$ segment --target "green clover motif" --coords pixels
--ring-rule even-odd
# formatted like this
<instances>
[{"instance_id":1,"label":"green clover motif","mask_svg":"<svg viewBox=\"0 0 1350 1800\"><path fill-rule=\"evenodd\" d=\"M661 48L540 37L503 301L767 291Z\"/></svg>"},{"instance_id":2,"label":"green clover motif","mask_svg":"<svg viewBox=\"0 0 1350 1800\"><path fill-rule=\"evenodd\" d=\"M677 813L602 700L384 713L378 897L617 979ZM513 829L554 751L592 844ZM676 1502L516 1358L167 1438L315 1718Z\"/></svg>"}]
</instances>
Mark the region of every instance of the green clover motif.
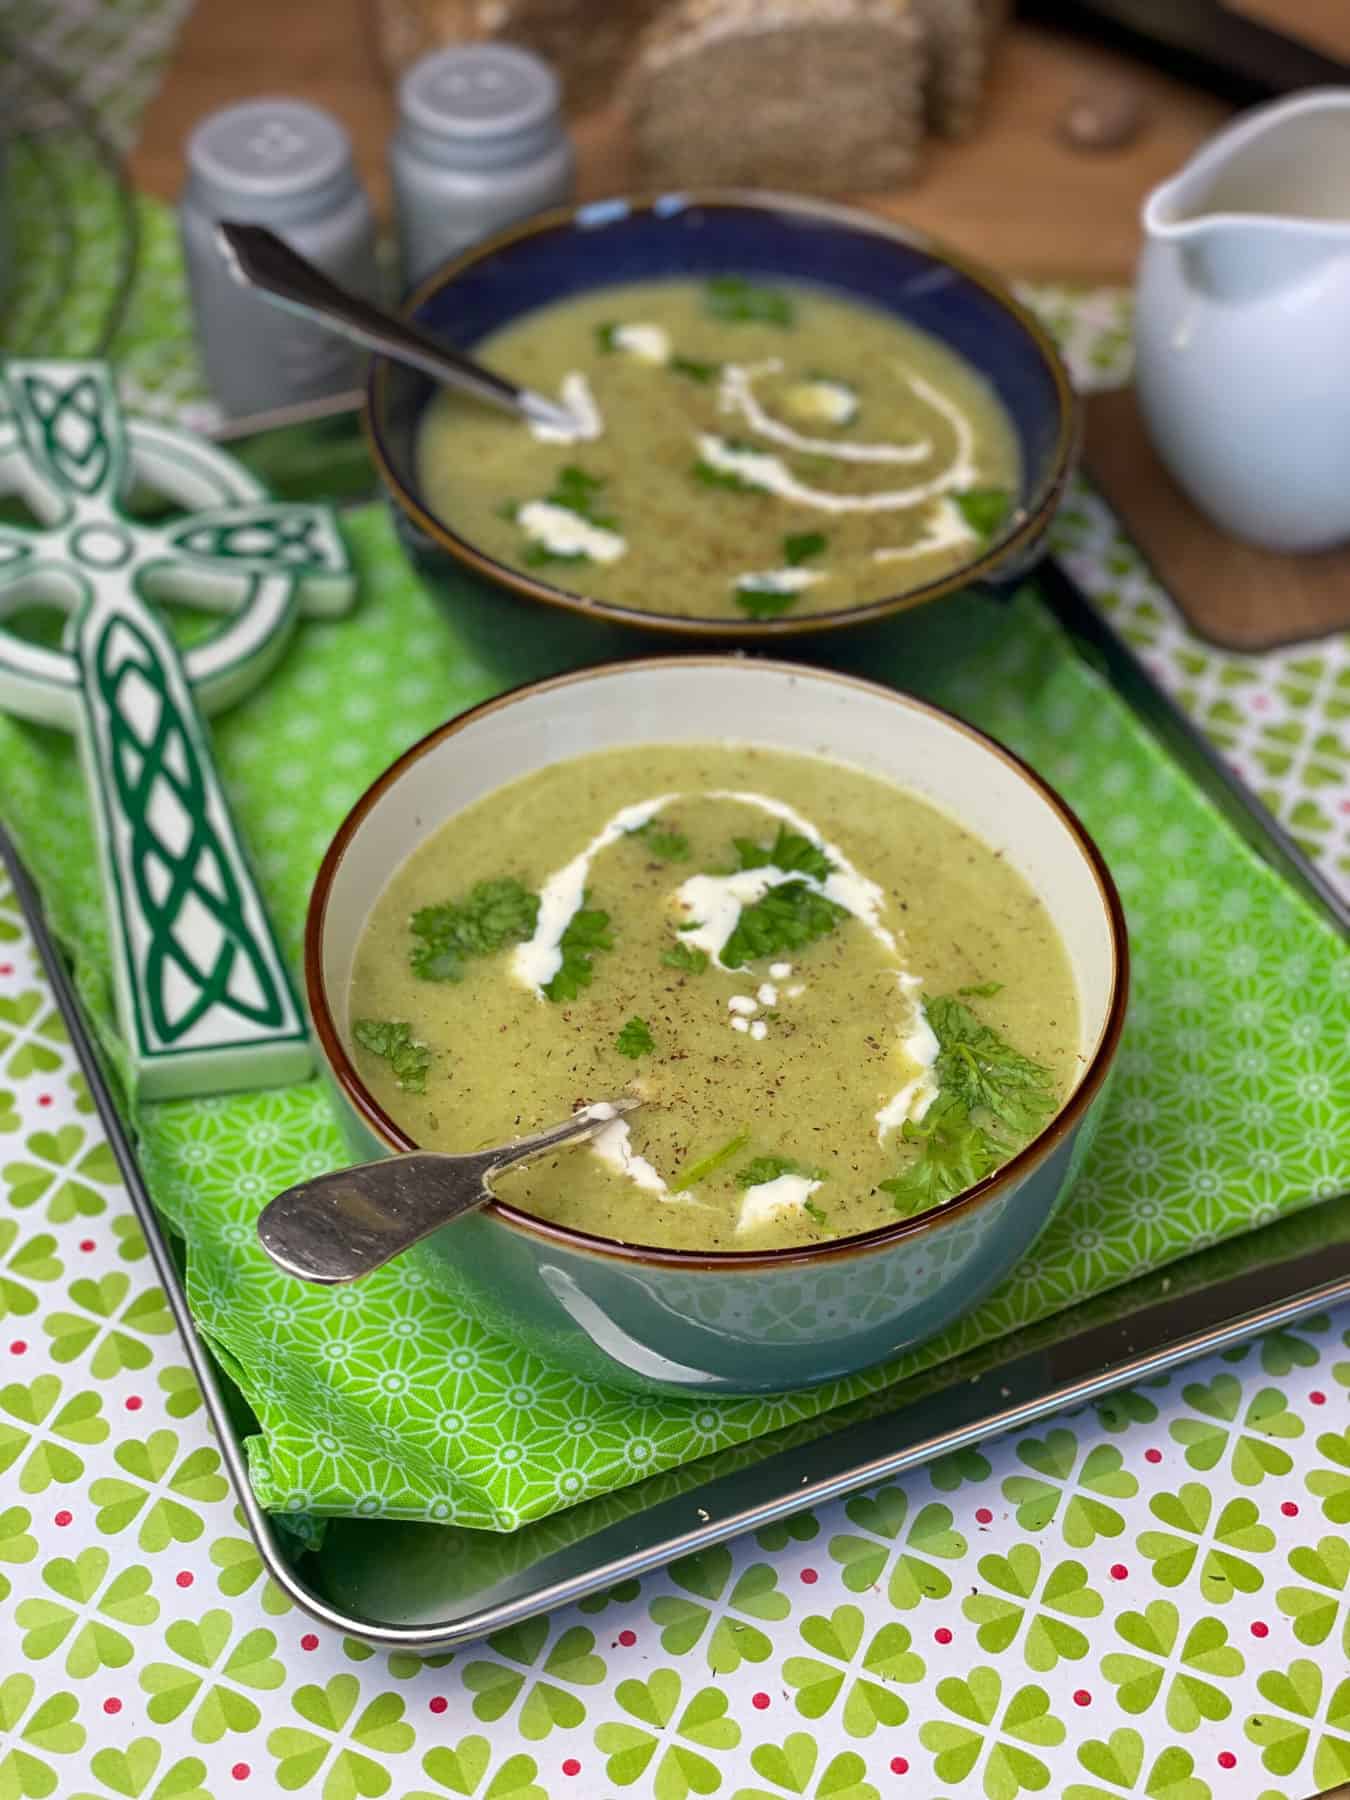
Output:
<instances>
[{"instance_id":1,"label":"green clover motif","mask_svg":"<svg viewBox=\"0 0 1350 1800\"><path fill-rule=\"evenodd\" d=\"M777 1621L786 1617L790 1609L789 1600L778 1590L776 1573L768 1564L756 1563L742 1572L726 1602L727 1610L710 1633L705 1656L710 1669L719 1673L734 1672L743 1661L761 1663L771 1656L772 1642L749 1619ZM650 1602L649 1615L662 1628L661 1645L669 1655L684 1655L697 1644L713 1617L713 1605L721 1598L733 1571L732 1553L724 1546L717 1546L671 1564L669 1574L675 1584L713 1604L706 1605L675 1595L662 1595Z\"/></svg>"},{"instance_id":2,"label":"green clover motif","mask_svg":"<svg viewBox=\"0 0 1350 1800\"><path fill-rule=\"evenodd\" d=\"M391 1676L400 1680L413 1679L425 1669L435 1670L447 1666L455 1660L455 1652L446 1652L433 1655L421 1655L405 1651L394 1651L389 1654L386 1665Z\"/></svg>"},{"instance_id":3,"label":"green clover motif","mask_svg":"<svg viewBox=\"0 0 1350 1800\"><path fill-rule=\"evenodd\" d=\"M641 1583L636 1579L631 1579L618 1583L613 1587L588 1596L579 1602L579 1610L587 1614L594 1614L604 1611L610 1604L627 1604L637 1597L641 1589Z\"/></svg>"},{"instance_id":4,"label":"green clover motif","mask_svg":"<svg viewBox=\"0 0 1350 1800\"><path fill-rule=\"evenodd\" d=\"M0 1796L5 1800L44 1800L58 1788L58 1773L44 1757L74 1754L84 1746L86 1732L78 1722L78 1701L69 1691L53 1694L30 1711L37 1685L27 1672L17 1672L0 1681L0 1742L9 1744L0 1757Z\"/></svg>"},{"instance_id":5,"label":"green clover motif","mask_svg":"<svg viewBox=\"0 0 1350 1800\"><path fill-rule=\"evenodd\" d=\"M1003 1690L1002 1678L991 1666L974 1667L968 1680L949 1676L938 1683L937 1696L943 1707L966 1724L933 1719L920 1726L919 1740L934 1756L934 1774L939 1781L956 1787L970 1776L988 1747L981 1785L987 1800L1013 1800L1025 1790L1041 1791L1049 1784L1050 1772L1043 1760L1022 1746L1052 1747L1064 1741L1065 1725L1051 1713L1049 1697L1038 1685L1025 1685L1014 1692L1000 1712Z\"/></svg>"},{"instance_id":6,"label":"green clover motif","mask_svg":"<svg viewBox=\"0 0 1350 1800\"><path fill-rule=\"evenodd\" d=\"M32 1524L32 1516L26 1508L15 1506L0 1512L0 1562L23 1564L33 1561L37 1553L37 1542L27 1529ZM12 1585L7 1577L0 1571L0 1602L8 1597Z\"/></svg>"},{"instance_id":7,"label":"green clover motif","mask_svg":"<svg viewBox=\"0 0 1350 1800\"><path fill-rule=\"evenodd\" d=\"M267 1751L277 1760L276 1781L287 1793L307 1786L327 1766L321 1791L322 1800L355 1800L355 1796L376 1797L388 1792L392 1778L380 1759L408 1751L415 1740L413 1728L403 1720L404 1702L399 1695L382 1691L366 1705L352 1725L347 1728L361 1695L360 1679L352 1673L334 1675L324 1687L305 1685L292 1695L292 1707L315 1731L285 1725L269 1733ZM341 1735L341 1748L333 1741Z\"/></svg>"},{"instance_id":8,"label":"green clover motif","mask_svg":"<svg viewBox=\"0 0 1350 1800\"><path fill-rule=\"evenodd\" d=\"M184 1367L172 1366L158 1370L157 1384L166 1397L164 1407L169 1416L178 1419L189 1417L203 1404L201 1391L192 1372Z\"/></svg>"},{"instance_id":9,"label":"green clover motif","mask_svg":"<svg viewBox=\"0 0 1350 1800\"><path fill-rule=\"evenodd\" d=\"M628 1679L617 1684L614 1697L621 1709L638 1722L635 1726L619 1721L599 1725L593 1741L606 1757L606 1776L617 1786L628 1787L641 1778L660 1752L651 1788L656 1800L684 1800L692 1792L702 1795L714 1792L722 1783L722 1773L701 1751L726 1751L740 1743L740 1727L727 1716L727 1696L713 1687L695 1692L677 1718L682 1689L681 1678L674 1669L657 1669L647 1681Z\"/></svg>"},{"instance_id":10,"label":"green clover motif","mask_svg":"<svg viewBox=\"0 0 1350 1800\"><path fill-rule=\"evenodd\" d=\"M102 1397L86 1390L75 1393L58 1409L63 1384L57 1376L44 1373L29 1384L12 1383L0 1389L0 1409L12 1423L0 1417L0 1475L22 1460L18 1487L26 1494L42 1493L52 1482L67 1484L80 1478L84 1471L83 1457L71 1445L98 1445L109 1435L109 1423L101 1417Z\"/></svg>"},{"instance_id":11,"label":"green clover motif","mask_svg":"<svg viewBox=\"0 0 1350 1800\"><path fill-rule=\"evenodd\" d=\"M474 1693L473 1712L479 1721L490 1722L503 1718L523 1695L516 1726L522 1736L531 1741L546 1738L555 1726L572 1730L586 1719L586 1706L571 1689L575 1685L592 1686L604 1679L605 1665L594 1653L595 1638L587 1628L574 1626L564 1630L550 1648L542 1666L543 1678L531 1682L529 1675L550 1637L550 1619L541 1616L487 1638L489 1649L519 1666L515 1669L497 1661L473 1661L463 1669L463 1684Z\"/></svg>"},{"instance_id":12,"label":"green clover motif","mask_svg":"<svg viewBox=\"0 0 1350 1800\"><path fill-rule=\"evenodd\" d=\"M130 1297L130 1276L117 1270L99 1280L83 1277L69 1284L68 1297L81 1312L54 1312L43 1319L43 1330L52 1340L49 1354L58 1365L73 1362L92 1349L88 1372L97 1380L109 1379L126 1370L134 1371L146 1367L151 1362L152 1350L137 1334L162 1335L173 1329L173 1319L162 1290L151 1286Z\"/></svg>"},{"instance_id":13,"label":"green clover motif","mask_svg":"<svg viewBox=\"0 0 1350 1800\"><path fill-rule=\"evenodd\" d=\"M145 1626L157 1620L160 1603L150 1594L151 1572L141 1564L125 1567L107 1581L110 1559L108 1551L93 1545L73 1559L63 1557L50 1560L42 1570L43 1582L59 1599L35 1597L24 1600L16 1610L16 1622L24 1629L23 1654L34 1662L53 1654L70 1639L65 1665L66 1675L82 1680L104 1668L124 1668L133 1658L132 1642L116 1625Z\"/></svg>"},{"instance_id":14,"label":"green clover motif","mask_svg":"<svg viewBox=\"0 0 1350 1800\"><path fill-rule=\"evenodd\" d=\"M1236 1592L1257 1592L1265 1579L1259 1568L1240 1552L1265 1553L1275 1545L1274 1533L1259 1521L1257 1506L1244 1496L1230 1500L1223 1507L1214 1526L1212 1544L1205 1546L1214 1500L1209 1489L1197 1483L1185 1483L1178 1493L1162 1493L1151 1498L1150 1511L1171 1531L1144 1531L1138 1538L1139 1551L1153 1564L1153 1576L1161 1587L1180 1587L1198 1565L1201 1591L1210 1603L1226 1604Z\"/></svg>"},{"instance_id":15,"label":"green clover motif","mask_svg":"<svg viewBox=\"0 0 1350 1800\"><path fill-rule=\"evenodd\" d=\"M0 944L19 942L24 934L23 927L20 921L18 898L10 885L0 883Z\"/></svg>"},{"instance_id":16,"label":"green clover motif","mask_svg":"<svg viewBox=\"0 0 1350 1800\"><path fill-rule=\"evenodd\" d=\"M436 1746L423 1757L422 1771L443 1790L466 1797L476 1794L492 1759L488 1738L472 1734L455 1745ZM509 1756L498 1768L482 1791L482 1800L548 1800L545 1790L535 1784L539 1769L533 1757L520 1753ZM402 1800L443 1800L443 1795L417 1790L404 1796Z\"/></svg>"},{"instance_id":17,"label":"green clover motif","mask_svg":"<svg viewBox=\"0 0 1350 1800\"><path fill-rule=\"evenodd\" d=\"M97 1111L96 1106L83 1073L77 1069L67 1071L67 1079L73 1098L74 1110L82 1116L92 1115Z\"/></svg>"},{"instance_id":18,"label":"green clover motif","mask_svg":"<svg viewBox=\"0 0 1350 1800\"><path fill-rule=\"evenodd\" d=\"M911 1634L905 1626L895 1621L881 1626L863 1649L864 1615L858 1607L848 1604L836 1608L829 1616L812 1615L801 1624L801 1638L819 1657L792 1656L784 1662L782 1672L786 1684L797 1690L796 1709L804 1718L817 1719L830 1712L841 1693L845 1696L841 1718L844 1730L852 1737L869 1737L879 1724L892 1727L903 1723L909 1715L908 1703L889 1685L897 1681L914 1682L922 1679L926 1665L911 1649Z\"/></svg>"},{"instance_id":19,"label":"green clover motif","mask_svg":"<svg viewBox=\"0 0 1350 1800\"><path fill-rule=\"evenodd\" d=\"M9 1133L19 1129L21 1122L21 1116L16 1108L14 1092L0 1088L0 1133Z\"/></svg>"},{"instance_id":20,"label":"green clover motif","mask_svg":"<svg viewBox=\"0 0 1350 1800\"><path fill-rule=\"evenodd\" d=\"M1350 1546L1343 1538L1327 1535L1316 1545L1298 1545L1290 1552L1288 1561L1292 1572L1315 1584L1313 1588L1289 1586L1276 1590L1276 1603L1282 1613L1294 1621L1294 1636L1303 1645L1319 1646L1331 1637L1342 1607L1340 1596L1345 1594L1350 1580ZM1347 1607L1341 1637L1341 1648L1350 1663L1350 1611Z\"/></svg>"},{"instance_id":21,"label":"green clover motif","mask_svg":"<svg viewBox=\"0 0 1350 1800\"><path fill-rule=\"evenodd\" d=\"M1183 1400L1203 1417L1174 1420L1169 1429L1174 1440L1186 1447L1185 1460L1191 1468L1204 1473L1215 1468L1231 1448L1231 1475L1243 1486L1258 1486L1268 1475L1287 1476L1294 1465L1289 1453L1270 1440L1302 1436L1304 1424L1289 1408L1284 1395L1273 1386L1260 1389L1248 1405L1238 1428L1243 1388L1236 1378L1223 1372L1209 1384L1193 1383L1183 1388Z\"/></svg>"},{"instance_id":22,"label":"green clover motif","mask_svg":"<svg viewBox=\"0 0 1350 1800\"><path fill-rule=\"evenodd\" d=\"M1041 1673L1053 1669L1061 1659L1079 1660L1088 1653L1088 1638L1067 1620L1097 1617L1104 1605L1100 1595L1088 1585L1087 1569L1078 1560L1065 1560L1047 1571L1042 1587L1042 1555L1032 1544L1014 1544L1007 1555L985 1555L977 1564L981 1578L999 1593L973 1593L961 1603L965 1617L978 1625L977 1642L985 1652L996 1655L1009 1648L1027 1623L1022 1655L1029 1668Z\"/></svg>"},{"instance_id":23,"label":"green clover motif","mask_svg":"<svg viewBox=\"0 0 1350 1800\"><path fill-rule=\"evenodd\" d=\"M242 1687L266 1692L283 1684L286 1670L272 1655L277 1645L274 1633L261 1627L246 1632L231 1647L232 1621L225 1609L211 1609L199 1619L176 1619L164 1633L166 1646L180 1659L178 1663L152 1662L139 1672L140 1685L148 1696L147 1717L157 1725L172 1722L193 1707L192 1731L195 1742L214 1744L228 1731L241 1732L254 1729L261 1721L260 1709Z\"/></svg>"},{"instance_id":24,"label":"green clover motif","mask_svg":"<svg viewBox=\"0 0 1350 1800\"><path fill-rule=\"evenodd\" d=\"M880 1583L889 1563L887 1593L893 1607L910 1611L924 1599L942 1599L951 1593L951 1577L931 1559L957 1560L967 1552L966 1539L954 1529L951 1509L939 1503L928 1503L917 1512L898 1552L892 1548L901 1541L909 1503L905 1491L893 1486L855 1497L846 1504L846 1517L870 1536L839 1535L829 1540L828 1555L843 1568L843 1584L852 1592L864 1592Z\"/></svg>"},{"instance_id":25,"label":"green clover motif","mask_svg":"<svg viewBox=\"0 0 1350 1800\"><path fill-rule=\"evenodd\" d=\"M125 1750L104 1746L91 1759L91 1771L106 1791L97 1795L85 1792L73 1796L71 1800L107 1800L110 1794L122 1800L199 1800L213 1800L203 1785L207 1769L199 1758L191 1756L175 1761L151 1789L149 1785L158 1771L164 1753L159 1743L151 1736L131 1740Z\"/></svg>"},{"instance_id":26,"label":"green clover motif","mask_svg":"<svg viewBox=\"0 0 1350 1800\"><path fill-rule=\"evenodd\" d=\"M63 1264L56 1255L56 1238L48 1233L19 1239L19 1226L13 1221L0 1218L0 1259L7 1258L0 1267L0 1318L31 1315L38 1307L38 1296L28 1282L57 1280L64 1272Z\"/></svg>"},{"instance_id":27,"label":"green clover motif","mask_svg":"<svg viewBox=\"0 0 1350 1800\"><path fill-rule=\"evenodd\" d=\"M30 1160L8 1162L0 1173L8 1189L10 1204L21 1209L46 1203L46 1215L50 1223L61 1224L78 1216L93 1217L105 1211L108 1199L90 1183L96 1182L116 1187L119 1173L110 1146L102 1139L88 1144L85 1129L70 1123L54 1131L38 1131L30 1134L24 1143Z\"/></svg>"},{"instance_id":28,"label":"green clover motif","mask_svg":"<svg viewBox=\"0 0 1350 1800\"><path fill-rule=\"evenodd\" d=\"M1316 1439L1316 1448L1332 1467L1312 1471L1305 1479L1310 1492L1322 1499L1322 1511L1329 1523L1340 1524L1350 1523L1350 1428L1340 1434L1324 1433Z\"/></svg>"},{"instance_id":29,"label":"green clover motif","mask_svg":"<svg viewBox=\"0 0 1350 1800\"><path fill-rule=\"evenodd\" d=\"M173 1542L190 1542L199 1537L205 1527L198 1506L223 1498L228 1491L227 1482L218 1472L220 1459L216 1450L203 1446L191 1451L174 1466L178 1445L177 1433L163 1427L144 1440L127 1440L115 1447L114 1460L132 1479L105 1476L92 1482L88 1493L99 1510L95 1518L100 1531L113 1536L142 1516L137 1542L144 1552L157 1552Z\"/></svg>"},{"instance_id":30,"label":"green clover motif","mask_svg":"<svg viewBox=\"0 0 1350 1800\"><path fill-rule=\"evenodd\" d=\"M1168 1682L1164 1714L1172 1728L1189 1733L1205 1722L1226 1719L1233 1708L1229 1696L1205 1677L1232 1678L1242 1674L1245 1664L1242 1654L1228 1642L1227 1626L1211 1616L1194 1622L1178 1648L1181 1615L1169 1600L1150 1601L1143 1612L1127 1611L1116 1620L1117 1634L1139 1654L1111 1653L1102 1659L1102 1676L1117 1688L1117 1701L1124 1712L1137 1716L1150 1708L1168 1678L1169 1658L1181 1665Z\"/></svg>"},{"instance_id":31,"label":"green clover motif","mask_svg":"<svg viewBox=\"0 0 1350 1800\"><path fill-rule=\"evenodd\" d=\"M1133 1426L1152 1423L1158 1416L1158 1407L1147 1396L1135 1390L1122 1390L1099 1398L1092 1403L1099 1425L1113 1433L1119 1433Z\"/></svg>"},{"instance_id":32,"label":"green clover motif","mask_svg":"<svg viewBox=\"0 0 1350 1800\"><path fill-rule=\"evenodd\" d=\"M1300 1769L1310 1747L1314 1749L1311 1778L1318 1792L1350 1780L1350 1676L1343 1678L1328 1697L1325 1714L1321 1719L1324 1683L1322 1671L1310 1659L1294 1659L1286 1670L1269 1670L1258 1677L1257 1689L1271 1710L1248 1717L1244 1728L1247 1738L1262 1750L1262 1764L1269 1773L1282 1778ZM1307 1786L1307 1776L1301 1778L1301 1786Z\"/></svg>"},{"instance_id":33,"label":"green clover motif","mask_svg":"<svg viewBox=\"0 0 1350 1800\"><path fill-rule=\"evenodd\" d=\"M1111 1733L1109 1740L1087 1740L1078 1750L1078 1763L1095 1779L1091 1784L1073 1783L1066 1789L1062 1800L1118 1800L1118 1796L1140 1794L1150 1800L1212 1800L1210 1785L1194 1774L1194 1760L1189 1751L1174 1745L1160 1751L1145 1774L1145 1748L1142 1736L1126 1726ZM1108 1788L1097 1783L1111 1783Z\"/></svg>"},{"instance_id":34,"label":"green clover motif","mask_svg":"<svg viewBox=\"0 0 1350 1800\"><path fill-rule=\"evenodd\" d=\"M769 1553L779 1553L791 1542L803 1543L811 1541L819 1534L820 1526L815 1514L809 1510L803 1510L784 1519L774 1521L756 1531L755 1538L760 1548Z\"/></svg>"},{"instance_id":35,"label":"green clover motif","mask_svg":"<svg viewBox=\"0 0 1350 1800\"><path fill-rule=\"evenodd\" d=\"M1036 1472L1033 1476L1008 1476L1002 1484L1003 1496L1016 1507L1017 1522L1025 1531L1041 1531L1055 1519L1064 1503L1061 1526L1064 1541L1073 1548L1087 1548L1099 1537L1116 1537L1124 1530L1124 1517L1101 1496L1116 1499L1132 1498L1138 1490L1138 1480L1124 1468L1122 1455L1114 1446L1098 1445L1091 1449L1078 1467L1080 1446L1076 1435L1066 1428L1056 1428L1044 1440L1026 1439L1017 1445L1018 1460Z\"/></svg>"},{"instance_id":36,"label":"green clover motif","mask_svg":"<svg viewBox=\"0 0 1350 1800\"><path fill-rule=\"evenodd\" d=\"M1319 1349L1304 1337L1287 1330L1279 1330L1262 1339L1259 1345L1262 1368L1269 1376L1285 1377L1296 1368L1313 1368L1319 1359ZM1331 1322L1327 1314L1314 1314L1301 1322L1305 1331L1325 1331Z\"/></svg>"},{"instance_id":37,"label":"green clover motif","mask_svg":"<svg viewBox=\"0 0 1350 1800\"><path fill-rule=\"evenodd\" d=\"M780 1744L764 1744L753 1750L750 1759L752 1767L761 1778L788 1794L804 1796L811 1792L811 1782L820 1754L818 1745L808 1733L794 1731ZM814 1788L814 1800L879 1800L878 1790L865 1780L866 1765L856 1752L846 1751L835 1755L827 1764ZM781 1800L779 1793L759 1788L742 1788L732 1796L732 1800Z\"/></svg>"},{"instance_id":38,"label":"green clover motif","mask_svg":"<svg viewBox=\"0 0 1350 1800\"><path fill-rule=\"evenodd\" d=\"M262 1559L251 1539L223 1537L213 1540L209 1552L210 1560L219 1572L217 1582L220 1594L233 1599L246 1592L261 1576L263 1583L260 1599L263 1611L272 1616L282 1615L291 1610L292 1604L289 1598L266 1573Z\"/></svg>"},{"instance_id":39,"label":"green clover motif","mask_svg":"<svg viewBox=\"0 0 1350 1800\"><path fill-rule=\"evenodd\" d=\"M148 1246L135 1218L127 1214L122 1214L113 1221L112 1227L117 1243L117 1253L120 1259L126 1261L137 1261L148 1255Z\"/></svg>"},{"instance_id":40,"label":"green clover motif","mask_svg":"<svg viewBox=\"0 0 1350 1800\"><path fill-rule=\"evenodd\" d=\"M944 1492L953 1492L964 1483L978 1483L987 1479L992 1471L989 1461L977 1447L967 1446L946 1454L929 1465L929 1473L933 1486Z\"/></svg>"},{"instance_id":41,"label":"green clover motif","mask_svg":"<svg viewBox=\"0 0 1350 1800\"><path fill-rule=\"evenodd\" d=\"M61 1053L50 1046L67 1042L67 1036L59 1012L35 989L16 996L0 996L0 1062L5 1076L11 1080L20 1080L32 1074L53 1072L61 1066Z\"/></svg>"}]
</instances>

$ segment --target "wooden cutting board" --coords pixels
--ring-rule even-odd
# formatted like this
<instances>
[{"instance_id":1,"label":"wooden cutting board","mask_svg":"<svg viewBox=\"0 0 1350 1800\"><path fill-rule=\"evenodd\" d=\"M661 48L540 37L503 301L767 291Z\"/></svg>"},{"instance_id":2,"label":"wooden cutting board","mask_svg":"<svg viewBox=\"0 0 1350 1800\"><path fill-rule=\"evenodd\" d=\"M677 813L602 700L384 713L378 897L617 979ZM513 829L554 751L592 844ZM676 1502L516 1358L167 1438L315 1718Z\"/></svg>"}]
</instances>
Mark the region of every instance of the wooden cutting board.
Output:
<instances>
[{"instance_id":1,"label":"wooden cutting board","mask_svg":"<svg viewBox=\"0 0 1350 1800\"><path fill-rule=\"evenodd\" d=\"M1350 627L1350 547L1318 555L1284 556L1256 549L1222 533L1201 514L1175 484L1152 448L1131 388L1093 395L1086 404L1085 467L1195 631L1221 648L1251 653L1319 638Z\"/></svg>"}]
</instances>

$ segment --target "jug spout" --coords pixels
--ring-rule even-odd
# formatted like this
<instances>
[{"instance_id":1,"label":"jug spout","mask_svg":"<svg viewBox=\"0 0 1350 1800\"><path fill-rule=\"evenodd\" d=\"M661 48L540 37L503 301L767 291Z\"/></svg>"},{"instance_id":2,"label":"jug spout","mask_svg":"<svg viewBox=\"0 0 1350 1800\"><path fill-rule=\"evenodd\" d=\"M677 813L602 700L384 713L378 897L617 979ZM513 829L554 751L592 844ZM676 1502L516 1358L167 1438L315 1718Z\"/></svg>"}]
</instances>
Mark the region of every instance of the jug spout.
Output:
<instances>
[{"instance_id":1,"label":"jug spout","mask_svg":"<svg viewBox=\"0 0 1350 1800\"><path fill-rule=\"evenodd\" d=\"M1187 281L1195 290L1223 303L1239 303L1270 296L1283 288L1304 284L1319 268L1350 253L1350 238L1332 240L1328 233L1302 233L1265 220L1219 215L1166 222L1146 228L1150 241L1172 243L1180 253Z\"/></svg>"}]
</instances>

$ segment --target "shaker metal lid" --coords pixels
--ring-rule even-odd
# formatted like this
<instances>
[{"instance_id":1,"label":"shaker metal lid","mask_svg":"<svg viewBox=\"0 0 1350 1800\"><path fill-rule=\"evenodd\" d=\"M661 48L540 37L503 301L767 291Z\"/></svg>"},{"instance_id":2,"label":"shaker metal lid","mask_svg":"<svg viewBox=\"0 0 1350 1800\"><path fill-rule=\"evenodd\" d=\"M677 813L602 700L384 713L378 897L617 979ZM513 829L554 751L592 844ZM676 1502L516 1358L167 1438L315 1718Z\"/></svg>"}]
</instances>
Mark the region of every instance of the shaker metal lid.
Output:
<instances>
[{"instance_id":1,"label":"shaker metal lid","mask_svg":"<svg viewBox=\"0 0 1350 1800\"><path fill-rule=\"evenodd\" d=\"M504 44L453 45L422 57L404 76L399 89L401 111L408 122L434 135L465 140L494 138L531 130L549 120L559 109L560 91L556 75L544 61L524 49Z\"/></svg>"},{"instance_id":2,"label":"shaker metal lid","mask_svg":"<svg viewBox=\"0 0 1350 1800\"><path fill-rule=\"evenodd\" d=\"M351 145L345 129L325 111L304 102L282 98L260 98L230 106L211 115L196 128L189 139L187 157L192 174L222 195L255 200L282 199L308 192L340 176L351 163Z\"/></svg>"}]
</instances>

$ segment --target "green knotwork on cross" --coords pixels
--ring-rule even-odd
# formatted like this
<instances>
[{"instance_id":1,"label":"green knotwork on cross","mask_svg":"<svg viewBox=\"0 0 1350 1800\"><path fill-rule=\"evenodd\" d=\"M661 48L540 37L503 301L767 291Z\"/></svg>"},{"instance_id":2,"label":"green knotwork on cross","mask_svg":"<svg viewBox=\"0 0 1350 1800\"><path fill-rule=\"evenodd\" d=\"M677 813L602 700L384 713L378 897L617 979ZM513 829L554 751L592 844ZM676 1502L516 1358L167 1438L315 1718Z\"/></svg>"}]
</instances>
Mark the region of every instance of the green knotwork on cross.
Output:
<instances>
[{"instance_id":1,"label":"green knotwork on cross","mask_svg":"<svg viewBox=\"0 0 1350 1800\"><path fill-rule=\"evenodd\" d=\"M352 604L355 583L332 513L318 506L273 503L242 465L189 433L122 416L108 370L101 364L10 360L0 375L0 494L18 495L36 522L0 525L0 707L77 734L89 786L108 902L118 1016L146 1098L288 1082L312 1066L305 1020L214 770L201 715L228 707L268 674L300 613L337 613ZM208 638L181 652L153 608L156 601L220 614L223 622ZM60 650L20 635L6 623L34 604L58 607L67 615ZM129 515L125 505L133 488L160 496L173 510L154 523Z\"/></svg>"}]
</instances>

